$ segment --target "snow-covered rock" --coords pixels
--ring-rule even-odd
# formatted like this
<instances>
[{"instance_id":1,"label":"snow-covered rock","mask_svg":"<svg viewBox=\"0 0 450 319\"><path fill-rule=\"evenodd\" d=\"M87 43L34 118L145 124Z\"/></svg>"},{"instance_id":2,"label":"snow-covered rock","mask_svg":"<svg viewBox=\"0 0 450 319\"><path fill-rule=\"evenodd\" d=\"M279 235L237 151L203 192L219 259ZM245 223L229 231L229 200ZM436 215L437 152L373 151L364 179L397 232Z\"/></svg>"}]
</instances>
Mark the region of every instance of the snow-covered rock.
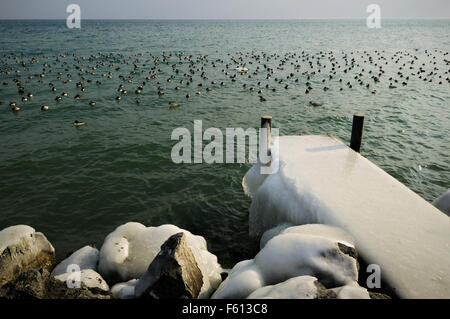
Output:
<instances>
[{"instance_id":1,"label":"snow-covered rock","mask_svg":"<svg viewBox=\"0 0 450 319\"><path fill-rule=\"evenodd\" d=\"M261 237L260 242L260 249L263 249L267 242L274 237L278 235L287 228L294 226L293 224L287 223L283 223L281 224L276 226L265 231Z\"/></svg>"},{"instance_id":2,"label":"snow-covered rock","mask_svg":"<svg viewBox=\"0 0 450 319\"><path fill-rule=\"evenodd\" d=\"M355 283L331 289L333 291L337 294L337 298L340 299L370 299L369 293L368 292L366 288L360 286L355 281Z\"/></svg>"},{"instance_id":3,"label":"snow-covered rock","mask_svg":"<svg viewBox=\"0 0 450 319\"><path fill-rule=\"evenodd\" d=\"M260 243L261 250L270 239L280 234L285 233L296 233L308 235L309 234L320 237L325 237L333 239L346 245L352 247L355 245L354 240L348 233L337 227L320 224L308 224L297 226L287 223L283 223L266 231L261 238Z\"/></svg>"},{"instance_id":4,"label":"snow-covered rock","mask_svg":"<svg viewBox=\"0 0 450 319\"><path fill-rule=\"evenodd\" d=\"M91 269L84 269L76 273L64 273L53 277L57 280L67 283L68 281L74 284L73 280L79 280L81 288L81 283L88 288L97 288L105 291L109 291L109 287L105 280L95 271Z\"/></svg>"},{"instance_id":5,"label":"snow-covered rock","mask_svg":"<svg viewBox=\"0 0 450 319\"><path fill-rule=\"evenodd\" d=\"M186 241L186 235L182 232L173 235L161 246L161 250L151 263L147 270L139 280L135 288L135 294L137 298L175 299L197 299L203 284L202 274L197 264L194 256Z\"/></svg>"},{"instance_id":6,"label":"snow-covered rock","mask_svg":"<svg viewBox=\"0 0 450 319\"><path fill-rule=\"evenodd\" d=\"M304 225L287 228L280 234L269 240L261 251L256 255L254 259L241 262L235 265L227 278L219 287L213 295L213 298L246 298L256 290L268 285L276 285L294 277L309 275L317 278L321 284L328 288L346 285L358 280L358 265L356 259L345 253L349 250L354 250L350 236L336 228L323 225Z\"/></svg>"},{"instance_id":7,"label":"snow-covered rock","mask_svg":"<svg viewBox=\"0 0 450 319\"><path fill-rule=\"evenodd\" d=\"M76 251L64 260L53 269L52 274L53 276L57 276L72 271L71 266L75 265L79 267L80 270L90 269L96 271L97 269L97 265L99 258L99 250L90 246L86 246Z\"/></svg>"},{"instance_id":8,"label":"snow-covered rock","mask_svg":"<svg viewBox=\"0 0 450 319\"><path fill-rule=\"evenodd\" d=\"M209 252L204 238L193 234L174 225L163 225L156 227L147 227L139 223L131 222L120 226L113 232L107 236L100 250L99 271L102 276L108 281L123 282L140 278L146 271L148 267L160 250L162 244L171 236L177 233L181 232L185 233L188 244L192 251L203 276L203 284L199 298L207 298L212 292L221 282L221 267L217 261L217 257Z\"/></svg>"},{"instance_id":9,"label":"snow-covered rock","mask_svg":"<svg viewBox=\"0 0 450 319\"><path fill-rule=\"evenodd\" d=\"M433 205L437 208L443 212L448 216L450 216L450 189L447 190L447 191L433 201Z\"/></svg>"},{"instance_id":10,"label":"snow-covered rock","mask_svg":"<svg viewBox=\"0 0 450 319\"><path fill-rule=\"evenodd\" d=\"M9 281L15 279L22 273L30 269L49 268L53 266L55 259L55 251L52 245L42 233L36 232L32 227L24 225L17 225L3 229L0 233L0 287Z\"/></svg>"},{"instance_id":11,"label":"snow-covered rock","mask_svg":"<svg viewBox=\"0 0 450 319\"><path fill-rule=\"evenodd\" d=\"M328 238L324 236L314 236L309 234L287 233L283 233L270 240L263 249L255 256L254 260L264 275L265 283L272 284L281 282L295 276L306 275L313 275L317 277L321 283L328 287L332 287L357 280L358 271L356 259L343 253L338 242L332 238Z\"/></svg>"},{"instance_id":12,"label":"snow-covered rock","mask_svg":"<svg viewBox=\"0 0 450 319\"><path fill-rule=\"evenodd\" d=\"M119 283L115 285L111 288L111 292L114 298L119 299L132 299L136 298L135 293L135 288L138 282L138 279L133 279L127 282Z\"/></svg>"},{"instance_id":13,"label":"snow-covered rock","mask_svg":"<svg viewBox=\"0 0 450 319\"><path fill-rule=\"evenodd\" d=\"M82 281L79 288L68 287L67 282L59 280L54 277L45 269L31 269L22 273L15 279L9 282L0 288L0 299L111 299L111 293L106 289L102 289L97 285L91 283L92 288L87 287Z\"/></svg>"},{"instance_id":14,"label":"snow-covered rock","mask_svg":"<svg viewBox=\"0 0 450 319\"><path fill-rule=\"evenodd\" d=\"M234 266L226 279L220 285L211 298L214 299L242 299L246 298L254 291L264 286L265 284L264 278L262 273L257 264L255 264L254 260L246 260L238 263Z\"/></svg>"},{"instance_id":15,"label":"snow-covered rock","mask_svg":"<svg viewBox=\"0 0 450 319\"><path fill-rule=\"evenodd\" d=\"M314 299L335 298L336 294L329 291L319 283L315 277L309 276L299 276L287 280L279 284L266 286L258 289L248 296L248 299Z\"/></svg>"}]
</instances>

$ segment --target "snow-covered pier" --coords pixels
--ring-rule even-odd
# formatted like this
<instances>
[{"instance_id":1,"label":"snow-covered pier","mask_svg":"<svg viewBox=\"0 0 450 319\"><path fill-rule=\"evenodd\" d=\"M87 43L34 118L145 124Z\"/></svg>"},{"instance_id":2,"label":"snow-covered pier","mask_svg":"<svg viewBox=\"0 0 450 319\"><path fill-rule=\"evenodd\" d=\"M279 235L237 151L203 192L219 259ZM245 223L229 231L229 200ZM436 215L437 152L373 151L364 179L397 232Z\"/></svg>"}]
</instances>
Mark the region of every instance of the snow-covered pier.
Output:
<instances>
[{"instance_id":1,"label":"snow-covered pier","mask_svg":"<svg viewBox=\"0 0 450 319\"><path fill-rule=\"evenodd\" d=\"M260 173L260 164L255 164L244 177L243 184L245 190L252 198L250 213L250 233L259 237L266 231L281 224L296 225L319 223L338 227L348 232L354 239L356 247L362 258L369 264L376 264L380 266L382 279L387 282L400 298L450 298L450 218L383 170L336 138L330 135L316 135L312 136L292 136L272 137L272 165L280 165L277 173L264 175Z\"/></svg>"}]
</instances>

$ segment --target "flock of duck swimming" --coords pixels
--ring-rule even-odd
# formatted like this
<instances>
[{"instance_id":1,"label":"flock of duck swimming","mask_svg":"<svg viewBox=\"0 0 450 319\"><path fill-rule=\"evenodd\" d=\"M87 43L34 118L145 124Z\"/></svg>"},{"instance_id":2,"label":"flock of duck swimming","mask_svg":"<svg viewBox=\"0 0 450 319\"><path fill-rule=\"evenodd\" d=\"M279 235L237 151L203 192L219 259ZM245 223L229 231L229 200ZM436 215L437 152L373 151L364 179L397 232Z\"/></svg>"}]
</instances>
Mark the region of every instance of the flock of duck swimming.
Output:
<instances>
[{"instance_id":1,"label":"flock of duck swimming","mask_svg":"<svg viewBox=\"0 0 450 319\"><path fill-rule=\"evenodd\" d=\"M5 91L17 90L17 95L21 102L12 101L8 104L13 112L19 112L27 103L35 96L26 87L36 83L55 95L53 106L62 103L72 96L74 100L84 100L83 95L88 92L95 94L96 90L103 90L104 83L118 77L120 83L115 92L111 90L111 98L119 101L129 94L129 90L134 91L134 103L141 104L140 96L155 98L182 90L186 100L190 99L192 94L199 96L208 92L232 85L257 96L261 102L267 101L267 95L271 92L295 90L294 100L299 94L308 94L314 90L337 90L342 91L354 89L359 86L375 95L380 88L395 89L399 86L406 86L412 80L445 85L450 83L448 53L441 50L400 51L389 54L383 50L342 52L326 51L311 53L304 51L281 54L251 51L212 57L208 55L192 55L180 53L163 53L158 55L140 53L129 56L117 53L91 55L87 57L71 54L28 56L21 54L2 54L0 64L0 80L2 84L0 91L0 104L4 104L1 98ZM169 101L169 108L178 108L182 102ZM41 105L41 111L48 111L54 107L48 105ZM76 120L73 124L77 126L84 125L85 122ZM309 100L309 105L320 106L319 102ZM93 107L97 104L93 99L86 103ZM68 93L67 87L73 88Z\"/></svg>"}]
</instances>

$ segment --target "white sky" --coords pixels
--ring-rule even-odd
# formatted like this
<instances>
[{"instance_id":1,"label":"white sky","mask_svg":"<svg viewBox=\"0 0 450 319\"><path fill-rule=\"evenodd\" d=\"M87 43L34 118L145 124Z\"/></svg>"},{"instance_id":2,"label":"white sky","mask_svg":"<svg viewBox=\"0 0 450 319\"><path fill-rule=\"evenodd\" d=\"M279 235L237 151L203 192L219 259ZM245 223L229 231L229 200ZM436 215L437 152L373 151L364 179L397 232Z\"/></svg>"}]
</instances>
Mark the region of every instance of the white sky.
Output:
<instances>
[{"instance_id":1,"label":"white sky","mask_svg":"<svg viewBox=\"0 0 450 319\"><path fill-rule=\"evenodd\" d=\"M0 0L0 19L65 19L68 15L65 8L72 2L81 6L81 18L88 19L312 19L357 18L365 19L369 15L366 11L367 5L374 3L381 6L381 18L450 18L450 0Z\"/></svg>"}]
</instances>

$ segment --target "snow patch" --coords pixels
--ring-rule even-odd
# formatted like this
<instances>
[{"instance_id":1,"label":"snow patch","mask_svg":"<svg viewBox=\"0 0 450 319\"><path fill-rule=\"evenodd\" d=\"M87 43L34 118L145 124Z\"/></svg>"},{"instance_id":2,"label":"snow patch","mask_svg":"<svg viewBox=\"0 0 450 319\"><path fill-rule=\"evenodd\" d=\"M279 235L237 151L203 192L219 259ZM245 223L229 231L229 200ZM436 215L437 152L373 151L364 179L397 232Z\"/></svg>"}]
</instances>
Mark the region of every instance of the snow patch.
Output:
<instances>
[{"instance_id":1,"label":"snow patch","mask_svg":"<svg viewBox=\"0 0 450 319\"><path fill-rule=\"evenodd\" d=\"M108 292L109 287L105 280L102 277L102 276L95 271L91 269L85 269L77 273L66 273L53 277L56 279L65 282L69 281L73 281L78 274L80 282L89 288L98 288Z\"/></svg>"},{"instance_id":2,"label":"snow patch","mask_svg":"<svg viewBox=\"0 0 450 319\"><path fill-rule=\"evenodd\" d=\"M351 284L331 289L333 291L337 294L337 298L340 299L371 299L369 294L366 288L359 286L356 282L353 284Z\"/></svg>"},{"instance_id":3,"label":"snow patch","mask_svg":"<svg viewBox=\"0 0 450 319\"><path fill-rule=\"evenodd\" d=\"M115 285L111 288L111 292L114 298L119 299L134 299L135 297L135 288L138 282L138 279L133 279L131 280L123 283L119 283Z\"/></svg>"},{"instance_id":4,"label":"snow patch","mask_svg":"<svg viewBox=\"0 0 450 319\"><path fill-rule=\"evenodd\" d=\"M96 271L97 269L97 265L99 258L99 250L90 246L85 246L72 254L67 258L57 265L52 272L52 276L56 276L61 275L69 271L68 268L71 265L76 265L81 269L79 270L90 269Z\"/></svg>"},{"instance_id":5,"label":"snow patch","mask_svg":"<svg viewBox=\"0 0 450 319\"><path fill-rule=\"evenodd\" d=\"M35 232L35 229L29 226L25 225L18 225L14 226L8 227L0 231L0 254L3 253L4 249L10 246L18 244L21 240L31 238Z\"/></svg>"},{"instance_id":6,"label":"snow patch","mask_svg":"<svg viewBox=\"0 0 450 319\"><path fill-rule=\"evenodd\" d=\"M271 285L260 288L256 290L248 296L248 299L313 299L317 297L317 288L314 283L317 281L317 278L310 276L298 276L276 285Z\"/></svg>"}]
</instances>

